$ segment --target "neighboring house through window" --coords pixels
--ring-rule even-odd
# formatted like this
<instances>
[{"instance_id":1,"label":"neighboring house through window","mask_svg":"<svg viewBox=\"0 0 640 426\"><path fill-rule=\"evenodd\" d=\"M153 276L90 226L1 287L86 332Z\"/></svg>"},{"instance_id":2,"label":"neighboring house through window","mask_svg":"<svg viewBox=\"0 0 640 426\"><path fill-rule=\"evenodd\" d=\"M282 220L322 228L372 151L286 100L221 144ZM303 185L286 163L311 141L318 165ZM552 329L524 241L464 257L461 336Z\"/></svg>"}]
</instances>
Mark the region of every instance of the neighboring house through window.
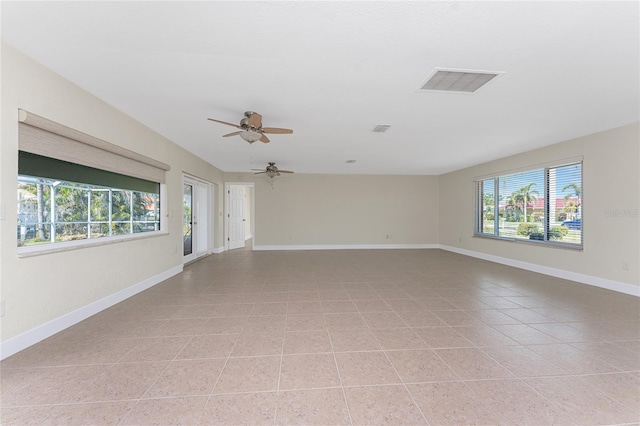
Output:
<instances>
[{"instance_id":1,"label":"neighboring house through window","mask_svg":"<svg viewBox=\"0 0 640 426\"><path fill-rule=\"evenodd\" d=\"M540 243L545 243L576 248L581 248L583 240L583 215L582 160L575 160L568 162L511 173L483 177L476 180L476 220L475 235L513 240L525 240Z\"/></svg>"}]
</instances>

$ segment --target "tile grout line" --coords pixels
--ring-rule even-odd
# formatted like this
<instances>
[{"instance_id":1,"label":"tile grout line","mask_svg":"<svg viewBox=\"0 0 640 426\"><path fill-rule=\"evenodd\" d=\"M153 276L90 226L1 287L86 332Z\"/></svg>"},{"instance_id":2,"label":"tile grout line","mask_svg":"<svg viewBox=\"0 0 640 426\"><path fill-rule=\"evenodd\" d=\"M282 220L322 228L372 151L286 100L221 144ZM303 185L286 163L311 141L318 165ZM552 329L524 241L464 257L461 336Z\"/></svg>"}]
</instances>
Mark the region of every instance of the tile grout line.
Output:
<instances>
[{"instance_id":1,"label":"tile grout line","mask_svg":"<svg viewBox=\"0 0 640 426\"><path fill-rule=\"evenodd\" d=\"M186 343L182 347L179 351L177 351L173 358L174 359L169 360L168 364L156 378L153 383L150 384L140 397L136 399L136 403L132 406L128 413L122 418L118 425L122 425L126 418L130 416L131 414L142 400L147 393L157 382L165 371L170 367L172 363L187 345L192 341L194 336L192 335ZM157 337L172 337L170 336L154 336ZM150 362L149 360L145 362Z\"/></svg>"},{"instance_id":2,"label":"tile grout line","mask_svg":"<svg viewBox=\"0 0 640 426\"><path fill-rule=\"evenodd\" d=\"M391 366L394 372L397 376L400 382L405 390L409 396L412 402L418 411L421 415L427 425L430 425L430 423L423 411L409 390L404 381L398 372L395 366L389 357L386 351L373 331L368 323L363 319L367 328L377 342L381 349L387 361ZM406 326L406 323L395 310L391 310L404 322ZM416 333L417 337L422 341L422 338ZM428 348L428 345L423 341L423 342Z\"/></svg>"},{"instance_id":3,"label":"tile grout line","mask_svg":"<svg viewBox=\"0 0 640 426\"><path fill-rule=\"evenodd\" d=\"M215 389L225 369L237 342L237 337L230 349L225 360L216 380L212 387L205 403L202 411L200 414L196 423L200 424L202 417L206 411L208 405L211 400L215 395Z\"/></svg>"},{"instance_id":4,"label":"tile grout line","mask_svg":"<svg viewBox=\"0 0 640 426\"><path fill-rule=\"evenodd\" d=\"M325 328L325 332L327 333L332 350L332 354L338 377L343 398L347 411L349 417L350 425L354 425L353 420L351 413L351 409L347 400L345 388L337 361L335 350L332 339L331 334L328 328Z\"/></svg>"},{"instance_id":5,"label":"tile grout line","mask_svg":"<svg viewBox=\"0 0 640 426\"><path fill-rule=\"evenodd\" d=\"M277 422L278 408L280 397L280 384L282 372L282 368L284 355L284 348L286 341L286 332L289 315L289 292L287 292L287 304L285 312L285 318L283 330L283 339L281 347L280 356L280 360L278 372L278 378L276 386L276 391L275 404L273 418L274 425Z\"/></svg>"}]
</instances>

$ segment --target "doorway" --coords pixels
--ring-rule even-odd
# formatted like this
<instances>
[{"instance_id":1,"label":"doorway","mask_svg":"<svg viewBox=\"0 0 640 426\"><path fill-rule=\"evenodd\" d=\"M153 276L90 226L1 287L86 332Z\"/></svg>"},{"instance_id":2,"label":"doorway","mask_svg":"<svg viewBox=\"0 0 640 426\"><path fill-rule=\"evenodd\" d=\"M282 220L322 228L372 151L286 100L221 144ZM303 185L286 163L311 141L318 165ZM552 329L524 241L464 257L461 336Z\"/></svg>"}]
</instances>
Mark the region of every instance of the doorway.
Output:
<instances>
[{"instance_id":1,"label":"doorway","mask_svg":"<svg viewBox=\"0 0 640 426\"><path fill-rule=\"evenodd\" d=\"M254 222L254 191L255 187L254 183L225 183L225 217L226 249L231 250L239 248L245 248L247 240L251 239L251 249L253 249L253 243L255 235Z\"/></svg>"},{"instance_id":2,"label":"doorway","mask_svg":"<svg viewBox=\"0 0 640 426\"><path fill-rule=\"evenodd\" d=\"M183 263L187 263L203 256L211 253L211 247L213 239L212 213L213 209L212 184L208 182L189 176L184 175L183 180Z\"/></svg>"}]
</instances>

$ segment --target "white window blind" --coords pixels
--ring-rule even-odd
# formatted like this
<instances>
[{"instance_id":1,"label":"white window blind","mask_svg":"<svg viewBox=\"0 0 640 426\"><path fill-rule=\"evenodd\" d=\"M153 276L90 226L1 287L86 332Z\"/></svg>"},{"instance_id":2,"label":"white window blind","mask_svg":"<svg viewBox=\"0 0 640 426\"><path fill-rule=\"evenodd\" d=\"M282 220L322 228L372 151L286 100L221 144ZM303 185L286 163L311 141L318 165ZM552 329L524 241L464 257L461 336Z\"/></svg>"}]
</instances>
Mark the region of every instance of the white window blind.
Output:
<instances>
[{"instance_id":1,"label":"white window blind","mask_svg":"<svg viewBox=\"0 0 640 426\"><path fill-rule=\"evenodd\" d=\"M165 173L171 169L169 165L78 131L23 110L19 110L19 150L42 156L95 168L160 183L165 183Z\"/></svg>"},{"instance_id":2,"label":"white window blind","mask_svg":"<svg viewBox=\"0 0 640 426\"><path fill-rule=\"evenodd\" d=\"M581 247L583 238L582 205L583 196L582 189L582 161L557 164L510 173L480 178L476 181L476 227L475 234L479 236L488 236L513 240L524 240Z\"/></svg>"}]
</instances>

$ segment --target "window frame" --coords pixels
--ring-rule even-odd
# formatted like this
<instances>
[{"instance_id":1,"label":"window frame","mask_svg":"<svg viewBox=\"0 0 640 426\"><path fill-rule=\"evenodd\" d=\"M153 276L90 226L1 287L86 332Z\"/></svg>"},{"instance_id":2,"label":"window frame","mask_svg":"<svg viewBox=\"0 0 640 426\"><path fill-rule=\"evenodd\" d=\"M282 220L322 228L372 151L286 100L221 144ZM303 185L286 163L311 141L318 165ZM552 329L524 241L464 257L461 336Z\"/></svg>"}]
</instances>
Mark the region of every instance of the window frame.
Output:
<instances>
[{"instance_id":1,"label":"window frame","mask_svg":"<svg viewBox=\"0 0 640 426\"><path fill-rule=\"evenodd\" d=\"M473 237L483 238L504 241L575 250L584 251L584 224L582 220L584 216L584 158L580 156L516 169L502 172L475 177L473 181L474 201L474 226ZM522 173L532 172L542 170L543 174L543 203L544 219L542 224L544 236L542 240L519 238L499 235L499 207L500 189L499 178ZM551 225L549 216L550 212L549 181L549 170L579 164L580 166L580 184L582 188L580 192L580 222L580 243L553 240L549 240L549 231ZM494 199L493 203L494 215L494 234L482 232L483 220L483 182L490 179L494 180Z\"/></svg>"},{"instance_id":2,"label":"window frame","mask_svg":"<svg viewBox=\"0 0 640 426\"><path fill-rule=\"evenodd\" d=\"M67 241L39 244L24 246L18 246L17 251L18 257L27 257L78 249L111 244L129 241L152 238L169 235L167 219L166 195L167 191L165 184L160 184L159 189L159 230L135 233L130 233L99 237L100 238L89 238Z\"/></svg>"},{"instance_id":3,"label":"window frame","mask_svg":"<svg viewBox=\"0 0 640 426\"><path fill-rule=\"evenodd\" d=\"M23 110L18 109L18 150L56 160L64 161L78 165L150 181L159 184L159 230L108 236L92 239L85 239L17 247L18 257L24 257L121 242L169 235L166 173L172 169L169 165L135 152ZM89 182L76 182L82 184L92 184ZM33 176L47 179L48 176Z\"/></svg>"}]
</instances>

